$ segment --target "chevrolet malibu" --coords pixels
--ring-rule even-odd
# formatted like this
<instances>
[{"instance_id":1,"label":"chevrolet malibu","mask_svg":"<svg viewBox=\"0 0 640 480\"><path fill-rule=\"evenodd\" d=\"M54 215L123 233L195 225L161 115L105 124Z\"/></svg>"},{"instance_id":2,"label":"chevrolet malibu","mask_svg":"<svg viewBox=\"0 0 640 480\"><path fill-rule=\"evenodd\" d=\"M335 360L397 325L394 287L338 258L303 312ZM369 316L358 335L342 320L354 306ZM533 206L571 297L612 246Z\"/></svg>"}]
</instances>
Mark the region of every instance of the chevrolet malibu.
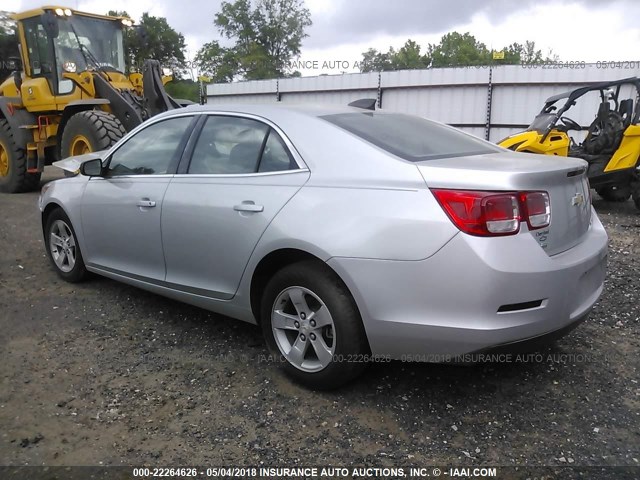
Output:
<instances>
[{"instance_id":1,"label":"chevrolet malibu","mask_svg":"<svg viewBox=\"0 0 640 480\"><path fill-rule=\"evenodd\" d=\"M63 160L58 166L81 174L45 184L39 201L46 251L57 273L68 282L82 281L90 272L261 326L270 351L292 378L314 388L334 388L356 377L372 358L434 361L506 348L536 345L563 335L585 319L603 290L608 238L591 204L584 160L511 152L447 126L418 117L354 107L243 105L237 106L194 106L158 115L131 132L109 150Z\"/></svg>"}]
</instances>

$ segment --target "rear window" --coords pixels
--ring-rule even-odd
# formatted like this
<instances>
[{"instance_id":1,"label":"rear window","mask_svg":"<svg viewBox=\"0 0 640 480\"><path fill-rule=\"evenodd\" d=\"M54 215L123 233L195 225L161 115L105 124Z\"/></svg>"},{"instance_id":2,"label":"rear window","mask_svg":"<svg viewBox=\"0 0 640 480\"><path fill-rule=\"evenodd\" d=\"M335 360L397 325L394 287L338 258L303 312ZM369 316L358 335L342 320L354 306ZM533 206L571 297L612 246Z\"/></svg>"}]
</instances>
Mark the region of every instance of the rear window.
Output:
<instances>
[{"instance_id":1,"label":"rear window","mask_svg":"<svg viewBox=\"0 0 640 480\"><path fill-rule=\"evenodd\" d=\"M451 157L476 155L499 152L504 150L486 141L474 137L451 127L411 115L387 113L363 112L361 113L345 113L322 116L323 119L403 159L414 162Z\"/></svg>"}]
</instances>

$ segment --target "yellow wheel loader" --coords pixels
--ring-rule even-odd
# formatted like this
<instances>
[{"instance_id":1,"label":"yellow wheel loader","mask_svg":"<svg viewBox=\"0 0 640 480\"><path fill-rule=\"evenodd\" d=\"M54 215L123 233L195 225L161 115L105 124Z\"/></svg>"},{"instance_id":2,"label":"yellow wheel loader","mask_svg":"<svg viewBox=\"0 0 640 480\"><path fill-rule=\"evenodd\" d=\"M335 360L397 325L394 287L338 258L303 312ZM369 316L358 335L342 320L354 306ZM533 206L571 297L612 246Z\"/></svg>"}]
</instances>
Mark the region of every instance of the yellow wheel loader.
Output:
<instances>
[{"instance_id":1,"label":"yellow wheel loader","mask_svg":"<svg viewBox=\"0 0 640 480\"><path fill-rule=\"evenodd\" d=\"M79 12L65 7L43 7L10 16L16 21L20 58L13 59L17 69L0 85L0 191L12 193L28 191L38 187L44 166L58 159L108 148L130 130L157 113L182 106L188 102L174 100L165 92L164 85L171 77L162 75L159 62L152 60L145 61L142 72L125 75L125 54L123 46L123 30L134 25L130 18L112 17Z\"/></svg>"},{"instance_id":2,"label":"yellow wheel loader","mask_svg":"<svg viewBox=\"0 0 640 480\"><path fill-rule=\"evenodd\" d=\"M603 199L610 201L627 201L632 195L636 206L640 210L640 78L633 77L616 81L591 84L547 99L543 108L526 131L517 133L500 141L499 145L515 151L550 155L580 157L589 163L588 174L590 184ZM584 101L594 101L597 106L597 114L589 126L583 126L564 114L578 104L576 111L585 111ZM579 143L569 135L570 131L587 133Z\"/></svg>"}]
</instances>

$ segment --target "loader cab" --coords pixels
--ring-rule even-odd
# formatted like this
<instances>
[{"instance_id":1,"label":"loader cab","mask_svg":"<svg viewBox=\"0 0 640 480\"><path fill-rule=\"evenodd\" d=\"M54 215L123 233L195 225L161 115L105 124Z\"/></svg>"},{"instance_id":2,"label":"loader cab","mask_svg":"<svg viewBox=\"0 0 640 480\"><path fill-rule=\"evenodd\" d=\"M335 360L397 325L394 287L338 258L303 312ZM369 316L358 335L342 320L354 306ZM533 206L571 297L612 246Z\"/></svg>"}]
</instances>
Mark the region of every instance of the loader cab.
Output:
<instances>
[{"instance_id":1,"label":"loader cab","mask_svg":"<svg viewBox=\"0 0 640 480\"><path fill-rule=\"evenodd\" d=\"M123 39L123 28L132 24L130 20L121 18L77 13L67 8L44 7L14 16L17 21L25 78L21 86L22 97L25 105L32 111L58 110L58 106L61 102L56 97L69 95L75 93L74 97L82 98L82 92L75 92L78 88L77 75L88 70L99 70L117 72L122 74L125 70Z\"/></svg>"}]
</instances>

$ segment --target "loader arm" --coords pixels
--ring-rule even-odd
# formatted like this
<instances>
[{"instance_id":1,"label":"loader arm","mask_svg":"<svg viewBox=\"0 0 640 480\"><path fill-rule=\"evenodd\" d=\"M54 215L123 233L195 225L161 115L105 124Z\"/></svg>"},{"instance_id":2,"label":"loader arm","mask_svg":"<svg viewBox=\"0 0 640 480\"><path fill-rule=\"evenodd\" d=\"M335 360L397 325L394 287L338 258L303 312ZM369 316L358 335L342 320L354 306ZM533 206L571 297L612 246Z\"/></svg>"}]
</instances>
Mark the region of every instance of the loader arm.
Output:
<instances>
[{"instance_id":1,"label":"loader arm","mask_svg":"<svg viewBox=\"0 0 640 480\"><path fill-rule=\"evenodd\" d=\"M93 78L96 93L96 97L108 100L110 105L111 111L116 118L120 121L127 131L130 131L148 118L142 101L129 91L122 92L112 86L110 82L103 78L100 73L94 71Z\"/></svg>"},{"instance_id":2,"label":"loader arm","mask_svg":"<svg viewBox=\"0 0 640 480\"><path fill-rule=\"evenodd\" d=\"M146 108L150 116L181 107L179 103L167 94L162 81L162 75L160 65L160 61L149 59L144 61L143 70L143 91L146 103Z\"/></svg>"}]
</instances>

